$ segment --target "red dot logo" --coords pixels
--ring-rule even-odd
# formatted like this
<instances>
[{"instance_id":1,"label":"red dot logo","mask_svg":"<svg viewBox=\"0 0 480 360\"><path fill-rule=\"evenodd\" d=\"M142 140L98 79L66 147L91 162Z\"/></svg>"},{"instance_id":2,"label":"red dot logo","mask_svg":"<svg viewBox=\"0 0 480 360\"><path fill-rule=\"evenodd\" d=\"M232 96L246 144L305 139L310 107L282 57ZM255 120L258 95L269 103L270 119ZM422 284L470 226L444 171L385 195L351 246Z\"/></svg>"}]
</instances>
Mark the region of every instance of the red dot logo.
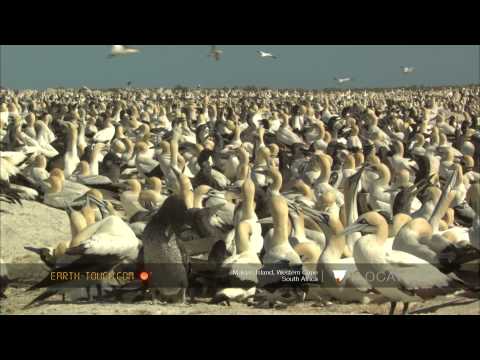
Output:
<instances>
[{"instance_id":1,"label":"red dot logo","mask_svg":"<svg viewBox=\"0 0 480 360\"><path fill-rule=\"evenodd\" d=\"M140 279L143 281L144 281L148 280L149 276L149 273L147 272L141 272L139 275Z\"/></svg>"}]
</instances>

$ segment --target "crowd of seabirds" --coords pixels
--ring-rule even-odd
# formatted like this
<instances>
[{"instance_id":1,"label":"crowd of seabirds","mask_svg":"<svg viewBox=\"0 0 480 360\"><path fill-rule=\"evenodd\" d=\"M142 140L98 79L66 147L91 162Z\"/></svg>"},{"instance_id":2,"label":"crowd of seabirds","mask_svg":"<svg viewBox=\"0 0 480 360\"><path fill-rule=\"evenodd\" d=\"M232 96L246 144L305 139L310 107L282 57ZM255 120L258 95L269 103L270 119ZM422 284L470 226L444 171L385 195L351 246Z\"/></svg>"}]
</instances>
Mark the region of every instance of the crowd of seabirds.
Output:
<instances>
[{"instance_id":1,"label":"crowd of seabirds","mask_svg":"<svg viewBox=\"0 0 480 360\"><path fill-rule=\"evenodd\" d=\"M331 303L390 303L392 315L400 301L406 314L409 304L448 294L479 296L480 224L480 87L427 89L388 89L376 91L339 91L212 89L124 89L110 90L70 89L14 91L3 89L0 94L0 201L22 206L24 199L67 211L72 235L53 248L26 246L25 251L34 251L52 272L95 272L130 271L149 275L133 281L52 279L50 274L27 290L46 289L27 306L39 305L52 296L61 294L66 302L76 299L74 294L80 287L89 301L143 301L181 303L207 299L212 303L242 302L259 307L281 307L311 299L324 307ZM0 260L0 292L2 297L9 282L6 265Z\"/></svg>"}]
</instances>

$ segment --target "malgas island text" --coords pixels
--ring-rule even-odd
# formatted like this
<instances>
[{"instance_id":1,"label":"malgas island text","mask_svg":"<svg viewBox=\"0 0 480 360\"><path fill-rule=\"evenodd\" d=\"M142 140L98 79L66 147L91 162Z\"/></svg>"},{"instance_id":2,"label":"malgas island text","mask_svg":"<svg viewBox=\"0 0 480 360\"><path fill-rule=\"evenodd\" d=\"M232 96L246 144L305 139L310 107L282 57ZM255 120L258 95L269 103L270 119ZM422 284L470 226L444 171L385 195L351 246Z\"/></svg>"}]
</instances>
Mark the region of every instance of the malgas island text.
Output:
<instances>
[{"instance_id":1,"label":"malgas island text","mask_svg":"<svg viewBox=\"0 0 480 360\"><path fill-rule=\"evenodd\" d=\"M283 282L317 282L321 280L317 271L300 270L284 269L232 269L232 275L241 277L245 277L254 274L259 277L270 277L278 279Z\"/></svg>"}]
</instances>

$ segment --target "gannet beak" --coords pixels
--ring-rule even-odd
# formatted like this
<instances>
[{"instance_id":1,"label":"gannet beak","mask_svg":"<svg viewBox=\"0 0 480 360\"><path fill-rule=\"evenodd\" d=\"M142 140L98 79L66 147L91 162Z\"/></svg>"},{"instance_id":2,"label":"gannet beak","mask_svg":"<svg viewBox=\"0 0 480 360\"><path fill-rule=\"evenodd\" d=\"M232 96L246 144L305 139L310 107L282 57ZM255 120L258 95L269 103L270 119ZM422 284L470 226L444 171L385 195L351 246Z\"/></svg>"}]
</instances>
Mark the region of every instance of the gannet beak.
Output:
<instances>
[{"instance_id":1,"label":"gannet beak","mask_svg":"<svg viewBox=\"0 0 480 360\"><path fill-rule=\"evenodd\" d=\"M260 224L273 224L273 217L266 217L268 218L259 219L257 222Z\"/></svg>"},{"instance_id":2,"label":"gannet beak","mask_svg":"<svg viewBox=\"0 0 480 360\"><path fill-rule=\"evenodd\" d=\"M87 193L85 193L85 194L79 197L72 202L70 203L70 207L77 206L82 206L86 203Z\"/></svg>"},{"instance_id":3,"label":"gannet beak","mask_svg":"<svg viewBox=\"0 0 480 360\"><path fill-rule=\"evenodd\" d=\"M355 223L344 229L344 231L339 235L344 236L346 236L357 232L361 232L368 227L368 224L363 224Z\"/></svg>"},{"instance_id":4,"label":"gannet beak","mask_svg":"<svg viewBox=\"0 0 480 360\"><path fill-rule=\"evenodd\" d=\"M41 250L42 250L41 248L37 248L32 246L24 246L24 249L35 253L39 255L41 255Z\"/></svg>"},{"instance_id":5,"label":"gannet beak","mask_svg":"<svg viewBox=\"0 0 480 360\"><path fill-rule=\"evenodd\" d=\"M71 206L72 205L67 205L65 210L67 213L69 217L70 217L74 210Z\"/></svg>"}]
</instances>

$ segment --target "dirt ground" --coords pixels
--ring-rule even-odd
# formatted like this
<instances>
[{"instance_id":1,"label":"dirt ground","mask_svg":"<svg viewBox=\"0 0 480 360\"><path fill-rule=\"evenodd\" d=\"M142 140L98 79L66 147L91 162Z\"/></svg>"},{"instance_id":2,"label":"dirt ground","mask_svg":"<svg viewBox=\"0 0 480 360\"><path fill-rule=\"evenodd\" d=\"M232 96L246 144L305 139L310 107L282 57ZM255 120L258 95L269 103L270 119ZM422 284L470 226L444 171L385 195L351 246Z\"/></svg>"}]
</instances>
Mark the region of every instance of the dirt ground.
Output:
<instances>
[{"instance_id":1,"label":"dirt ground","mask_svg":"<svg viewBox=\"0 0 480 360\"><path fill-rule=\"evenodd\" d=\"M186 315L235 315L239 314L252 315L300 315L317 315L388 314L389 305L334 304L322 307L312 302L305 302L300 304L292 305L285 309L259 309L243 304L232 303L231 306L213 305L202 302L186 305L152 305L147 301L133 304L126 303L104 302L98 303L79 302L73 303L69 302L63 303L60 297L54 297L38 306L26 310L22 308L44 290L26 292L24 286L14 283L6 291L7 299L0 300L0 311L1 315L12 314L70 314L87 315L91 314L106 315L171 315L175 314ZM59 241L68 239L70 235L70 228L68 218L64 211L53 209L38 203L25 201L23 207L1 203L1 209L7 212L0 214L0 257L8 264L26 264L39 262L38 256L25 250L24 245L45 246L55 246ZM444 315L480 315L480 299L461 296L447 296L437 298L428 302L410 305L410 314ZM20 278L30 275L23 273L9 274L13 278ZM400 312L401 306L399 305L396 312Z\"/></svg>"}]
</instances>

